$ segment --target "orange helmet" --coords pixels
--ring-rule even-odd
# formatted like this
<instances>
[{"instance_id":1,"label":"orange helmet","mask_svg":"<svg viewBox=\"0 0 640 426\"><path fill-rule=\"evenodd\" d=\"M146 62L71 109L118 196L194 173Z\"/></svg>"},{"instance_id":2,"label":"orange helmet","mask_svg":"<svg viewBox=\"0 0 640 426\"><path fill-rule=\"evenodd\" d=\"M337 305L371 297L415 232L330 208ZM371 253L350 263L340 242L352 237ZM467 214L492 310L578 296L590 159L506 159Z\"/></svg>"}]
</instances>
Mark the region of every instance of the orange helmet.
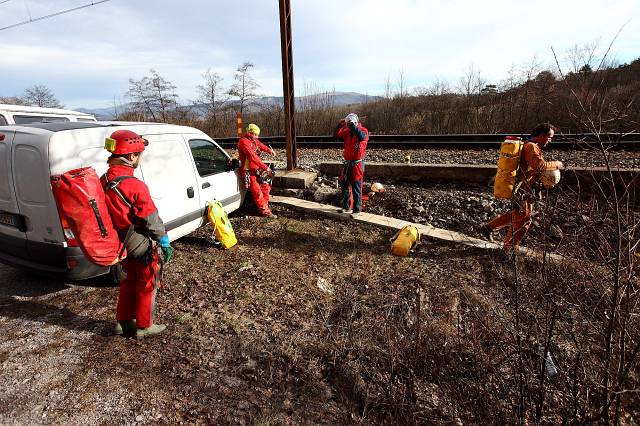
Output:
<instances>
[{"instance_id":1,"label":"orange helmet","mask_svg":"<svg viewBox=\"0 0 640 426\"><path fill-rule=\"evenodd\" d=\"M117 130L110 135L105 141L105 149L113 154L121 155L126 154L143 152L148 142L139 135L132 131L128 130Z\"/></svg>"}]
</instances>

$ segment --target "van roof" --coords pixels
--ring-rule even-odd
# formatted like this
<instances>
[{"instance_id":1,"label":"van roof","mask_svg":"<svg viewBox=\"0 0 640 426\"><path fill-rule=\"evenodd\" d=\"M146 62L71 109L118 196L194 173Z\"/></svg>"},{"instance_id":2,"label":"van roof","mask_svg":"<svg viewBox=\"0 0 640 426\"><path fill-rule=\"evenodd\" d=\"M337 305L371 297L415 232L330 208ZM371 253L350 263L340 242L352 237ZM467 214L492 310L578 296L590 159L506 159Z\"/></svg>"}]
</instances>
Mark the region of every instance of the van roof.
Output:
<instances>
[{"instance_id":1,"label":"van roof","mask_svg":"<svg viewBox=\"0 0 640 426\"><path fill-rule=\"evenodd\" d=\"M40 123L22 124L21 127L37 128L54 132L79 129L85 128L102 127L106 127L110 125L108 124L93 122L54 122L52 123Z\"/></svg>"},{"instance_id":2,"label":"van roof","mask_svg":"<svg viewBox=\"0 0 640 426\"><path fill-rule=\"evenodd\" d=\"M152 134L158 131L166 133L201 133L201 131L193 128L177 125L162 123L111 121L104 121L100 122L66 122L40 123L0 126L0 130L5 128L24 133L43 134L42 129L46 132L55 133L66 131L72 131L76 130L81 131L84 129L125 127L133 130L140 134Z\"/></svg>"},{"instance_id":3,"label":"van roof","mask_svg":"<svg viewBox=\"0 0 640 426\"><path fill-rule=\"evenodd\" d=\"M4 110L14 112L34 113L45 114L54 114L71 115L80 116L93 117L93 115L86 113L71 110L56 108L50 108L27 106L22 105L4 104L0 104L0 110Z\"/></svg>"}]
</instances>

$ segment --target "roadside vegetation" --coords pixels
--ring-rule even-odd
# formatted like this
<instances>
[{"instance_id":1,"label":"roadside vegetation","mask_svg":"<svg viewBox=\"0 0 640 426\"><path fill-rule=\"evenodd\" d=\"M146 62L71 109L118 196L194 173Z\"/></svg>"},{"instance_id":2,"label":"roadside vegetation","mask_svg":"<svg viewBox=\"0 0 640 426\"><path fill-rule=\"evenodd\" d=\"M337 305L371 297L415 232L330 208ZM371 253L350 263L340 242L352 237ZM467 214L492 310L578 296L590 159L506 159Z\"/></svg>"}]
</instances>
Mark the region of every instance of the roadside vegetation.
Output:
<instances>
[{"instance_id":1,"label":"roadside vegetation","mask_svg":"<svg viewBox=\"0 0 640 426\"><path fill-rule=\"evenodd\" d=\"M476 67L470 66L457 83L436 81L425 87L407 88L402 72L394 82L389 76L382 97L373 97L359 105L335 105L335 91L323 90L310 82L297 89L296 122L298 135L331 135L337 119L356 109L371 133L389 134L525 133L539 122L549 121L557 125L562 133L573 133L586 131L578 122L587 115L597 113L594 108L606 108L610 119L597 127L599 131L628 132L638 128L640 121L640 106L636 100L640 89L640 58L625 64L617 64L597 54L597 44L572 49L560 58L564 71L557 67L545 69L535 60L521 67L513 67L505 78L495 83L489 82ZM284 135L284 107L270 98L259 98L259 84L251 74L254 64L247 62L237 68L232 86L225 88L223 77L209 70L203 76L203 83L197 87L199 98L181 105L174 94L175 86L165 80L154 70L140 80L130 80L129 104L116 109L120 119L141 120L163 120L197 127L213 137L236 136L236 113L242 111L244 122L258 122L265 135ZM574 116L586 100L591 109Z\"/></svg>"}]
</instances>

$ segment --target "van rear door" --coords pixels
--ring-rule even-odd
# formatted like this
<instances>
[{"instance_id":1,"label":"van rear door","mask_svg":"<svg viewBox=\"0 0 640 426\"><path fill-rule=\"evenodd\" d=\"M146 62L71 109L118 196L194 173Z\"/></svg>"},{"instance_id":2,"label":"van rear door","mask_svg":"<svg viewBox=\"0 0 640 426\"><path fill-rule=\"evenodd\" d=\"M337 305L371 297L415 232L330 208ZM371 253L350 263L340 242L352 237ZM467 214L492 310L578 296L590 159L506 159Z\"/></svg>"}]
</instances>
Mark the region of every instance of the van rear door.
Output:
<instances>
[{"instance_id":1,"label":"van rear door","mask_svg":"<svg viewBox=\"0 0 640 426\"><path fill-rule=\"evenodd\" d=\"M12 255L23 258L28 258L25 228L25 219L20 213L16 197L13 172L12 159L12 149L15 136L15 131L5 129L0 129L0 250Z\"/></svg>"},{"instance_id":2,"label":"van rear door","mask_svg":"<svg viewBox=\"0 0 640 426\"><path fill-rule=\"evenodd\" d=\"M18 131L14 139L12 149L13 179L18 209L26 224L27 251L30 259L39 263L59 267L65 266L65 243L55 201L50 186L49 144L52 133L33 130L33 132Z\"/></svg>"}]
</instances>

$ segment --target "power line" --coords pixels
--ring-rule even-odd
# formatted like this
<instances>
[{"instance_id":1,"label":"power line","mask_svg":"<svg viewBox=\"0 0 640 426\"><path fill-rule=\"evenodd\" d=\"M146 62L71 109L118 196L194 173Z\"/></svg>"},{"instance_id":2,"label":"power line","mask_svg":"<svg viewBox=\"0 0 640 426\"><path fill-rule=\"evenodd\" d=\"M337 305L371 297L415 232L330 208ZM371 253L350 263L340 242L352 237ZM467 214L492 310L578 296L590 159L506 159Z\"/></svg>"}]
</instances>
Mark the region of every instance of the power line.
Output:
<instances>
[{"instance_id":1,"label":"power line","mask_svg":"<svg viewBox=\"0 0 640 426\"><path fill-rule=\"evenodd\" d=\"M58 12L43 16L33 19L31 19L21 22L4 27L0 28L0 31L9 29L46 19L75 11L109 1L111 0L100 0L98 1L94 1L88 4L87 4L69 9L63 10ZM11 0L3 0L0 4L7 2Z\"/></svg>"}]
</instances>

